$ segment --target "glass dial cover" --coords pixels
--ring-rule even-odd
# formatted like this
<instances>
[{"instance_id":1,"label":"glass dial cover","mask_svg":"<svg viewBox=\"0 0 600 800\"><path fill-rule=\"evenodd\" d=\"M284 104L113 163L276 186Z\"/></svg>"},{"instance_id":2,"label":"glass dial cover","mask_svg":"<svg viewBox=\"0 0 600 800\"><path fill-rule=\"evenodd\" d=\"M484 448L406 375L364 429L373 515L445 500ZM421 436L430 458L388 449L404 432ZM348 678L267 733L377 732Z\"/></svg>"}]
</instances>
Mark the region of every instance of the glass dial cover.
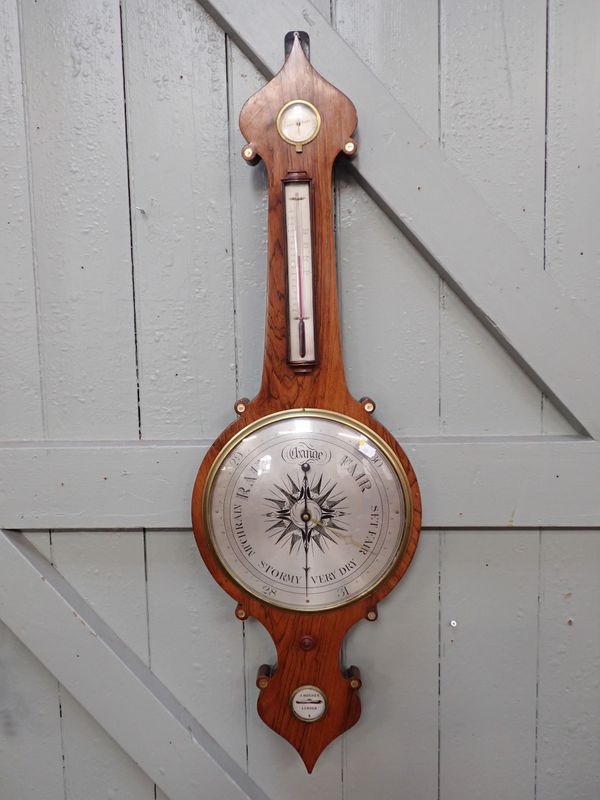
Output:
<instances>
[{"instance_id":1,"label":"glass dial cover","mask_svg":"<svg viewBox=\"0 0 600 800\"><path fill-rule=\"evenodd\" d=\"M320 113L314 105L306 100L297 99L288 102L279 111L276 122L279 135L289 143L303 145L313 140L317 135L320 129L321 123Z\"/></svg>"},{"instance_id":2,"label":"glass dial cover","mask_svg":"<svg viewBox=\"0 0 600 800\"><path fill-rule=\"evenodd\" d=\"M204 504L205 523L211 546L226 571L239 586L267 603L298 611L318 611L350 603L373 590L396 565L405 547L412 510L406 475L395 454L373 431L343 415L317 411L288 411L266 417L240 431L219 454L209 474Z\"/></svg>"}]
</instances>

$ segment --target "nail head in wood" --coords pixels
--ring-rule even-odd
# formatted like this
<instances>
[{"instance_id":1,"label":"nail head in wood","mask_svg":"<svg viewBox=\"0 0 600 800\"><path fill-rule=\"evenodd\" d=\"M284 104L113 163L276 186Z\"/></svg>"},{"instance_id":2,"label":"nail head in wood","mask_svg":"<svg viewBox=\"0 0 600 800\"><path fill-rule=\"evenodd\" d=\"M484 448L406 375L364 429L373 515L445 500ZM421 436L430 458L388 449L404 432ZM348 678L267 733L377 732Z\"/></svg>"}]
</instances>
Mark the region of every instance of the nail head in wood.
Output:
<instances>
[{"instance_id":1,"label":"nail head in wood","mask_svg":"<svg viewBox=\"0 0 600 800\"><path fill-rule=\"evenodd\" d=\"M235 615L238 619L243 620L247 619L248 617L248 613L244 607L240 604L238 604L235 611Z\"/></svg>"}]
</instances>

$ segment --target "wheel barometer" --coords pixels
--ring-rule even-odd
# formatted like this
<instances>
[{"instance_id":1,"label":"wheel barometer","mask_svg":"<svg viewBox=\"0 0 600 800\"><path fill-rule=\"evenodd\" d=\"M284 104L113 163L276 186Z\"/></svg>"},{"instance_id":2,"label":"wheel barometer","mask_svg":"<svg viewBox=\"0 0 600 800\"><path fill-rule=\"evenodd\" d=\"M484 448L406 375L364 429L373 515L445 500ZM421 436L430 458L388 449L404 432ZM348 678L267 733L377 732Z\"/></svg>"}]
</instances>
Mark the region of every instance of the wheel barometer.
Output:
<instances>
[{"instance_id":1,"label":"wheel barometer","mask_svg":"<svg viewBox=\"0 0 600 800\"><path fill-rule=\"evenodd\" d=\"M350 100L313 70L308 58L308 35L292 31L285 38L286 61L280 72L243 105L239 126L248 142L241 151L247 162L265 161L269 187L267 318L262 385L254 401L237 401L238 419L222 433L209 450L198 472L192 499L193 526L198 547L213 577L238 603L235 615L242 620L253 616L267 628L277 647L277 664L258 669L258 712L265 723L295 746L310 773L324 747L359 720L361 676L357 667L340 667L340 650L346 631L360 619L377 619L377 603L395 587L413 558L420 530L421 506L417 480L408 459L391 434L371 416L375 406L368 397L356 402L346 388L340 343L331 187L333 162L340 153L352 157L358 148L351 136L357 126L356 110Z\"/></svg>"}]
</instances>

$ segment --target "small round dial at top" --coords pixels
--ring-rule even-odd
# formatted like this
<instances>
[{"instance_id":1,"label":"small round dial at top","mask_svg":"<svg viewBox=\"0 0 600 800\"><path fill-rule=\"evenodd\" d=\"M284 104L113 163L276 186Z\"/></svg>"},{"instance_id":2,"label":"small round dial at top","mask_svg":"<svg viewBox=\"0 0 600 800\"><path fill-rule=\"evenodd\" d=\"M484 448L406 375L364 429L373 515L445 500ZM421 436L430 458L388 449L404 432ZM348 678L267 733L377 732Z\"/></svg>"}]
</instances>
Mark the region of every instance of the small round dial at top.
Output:
<instances>
[{"instance_id":1,"label":"small round dial at top","mask_svg":"<svg viewBox=\"0 0 600 800\"><path fill-rule=\"evenodd\" d=\"M313 140L319 132L321 125L321 117L317 108L307 100L296 99L288 102L280 109L276 121L277 130L282 139L288 143L301 146Z\"/></svg>"}]
</instances>

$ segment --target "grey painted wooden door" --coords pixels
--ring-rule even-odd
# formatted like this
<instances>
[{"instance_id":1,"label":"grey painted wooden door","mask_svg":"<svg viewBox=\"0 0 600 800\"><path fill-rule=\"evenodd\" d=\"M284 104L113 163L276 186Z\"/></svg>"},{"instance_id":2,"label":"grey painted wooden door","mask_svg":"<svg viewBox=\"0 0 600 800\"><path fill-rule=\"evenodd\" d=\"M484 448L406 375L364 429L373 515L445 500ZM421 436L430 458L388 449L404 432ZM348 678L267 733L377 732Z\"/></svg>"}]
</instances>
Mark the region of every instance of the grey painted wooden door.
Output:
<instances>
[{"instance_id":1,"label":"grey painted wooden door","mask_svg":"<svg viewBox=\"0 0 600 800\"><path fill-rule=\"evenodd\" d=\"M411 800L595 800L600 795L599 434L600 430L598 318L600 74L597 61L600 6L592 3L433 0L213 1L3 0L0 134L2 258L0 582L0 796L27 800L237 798L407 798ZM358 107L360 156L336 175L336 222L344 345L351 391L376 398L378 415L407 448L423 489L425 528L415 562L374 625L360 624L348 639L346 659L363 669L361 723L327 750L310 778L291 748L261 724L256 715L255 667L273 657L273 647L257 624L236 622L232 603L213 583L198 557L189 526L189 497L197 466L208 444L232 418L234 400L258 389L263 331L266 209L265 174L242 163L237 118L241 104L281 64L283 34L297 27L310 32L314 66L351 96Z\"/></svg>"}]
</instances>

